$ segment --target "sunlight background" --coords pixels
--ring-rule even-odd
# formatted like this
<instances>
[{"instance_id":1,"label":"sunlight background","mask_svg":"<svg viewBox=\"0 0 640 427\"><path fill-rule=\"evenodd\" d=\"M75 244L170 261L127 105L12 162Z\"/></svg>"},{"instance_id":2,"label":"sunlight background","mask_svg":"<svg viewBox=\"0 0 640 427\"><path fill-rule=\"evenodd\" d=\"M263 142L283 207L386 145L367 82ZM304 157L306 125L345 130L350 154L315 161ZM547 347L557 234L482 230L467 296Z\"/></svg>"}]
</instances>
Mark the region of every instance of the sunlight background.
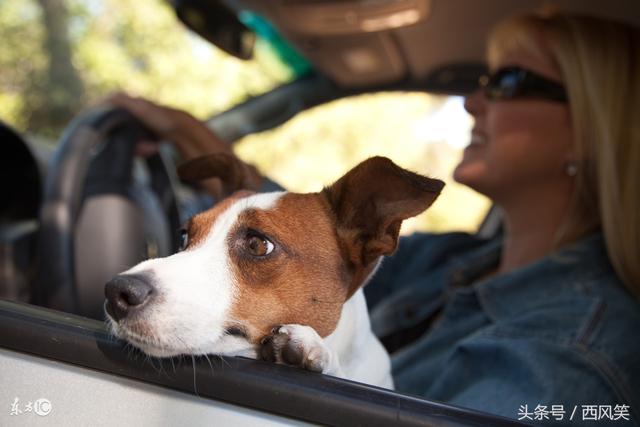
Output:
<instances>
[{"instance_id":1,"label":"sunlight background","mask_svg":"<svg viewBox=\"0 0 640 427\"><path fill-rule=\"evenodd\" d=\"M303 112L277 129L246 137L236 145L236 153L245 160L256 165L263 173L290 190L301 192L319 191L324 185L329 185L362 160L379 154L388 157L401 166L422 174L443 180L447 183L440 197L426 213L403 223L402 233L407 234L416 231L446 231L455 230L474 231L487 212L490 204L486 198L452 180L452 172L462 156L462 149L467 143L472 123L470 116L464 111L461 98L439 97L422 93L407 93L396 92L365 95L343 99Z\"/></svg>"}]
</instances>

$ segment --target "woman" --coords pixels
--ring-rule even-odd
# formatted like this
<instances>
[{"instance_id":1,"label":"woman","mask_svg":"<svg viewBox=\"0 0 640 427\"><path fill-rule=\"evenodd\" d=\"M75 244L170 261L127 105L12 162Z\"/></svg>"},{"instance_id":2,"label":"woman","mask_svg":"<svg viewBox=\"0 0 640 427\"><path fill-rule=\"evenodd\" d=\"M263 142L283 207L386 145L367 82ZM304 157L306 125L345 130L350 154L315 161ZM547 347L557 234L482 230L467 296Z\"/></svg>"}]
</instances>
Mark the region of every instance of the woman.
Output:
<instances>
[{"instance_id":1,"label":"woman","mask_svg":"<svg viewBox=\"0 0 640 427\"><path fill-rule=\"evenodd\" d=\"M584 17L558 15L546 17L530 15L504 21L491 35L488 48L490 75L481 80L482 87L466 98L465 107L475 120L471 141L454 173L455 179L490 197L504 212L503 236L489 243L467 235L413 236L403 242L394 257L382 267L367 289L375 329L396 351L393 355L396 388L433 399L511 417L558 421L563 412L565 422L576 408L572 421L590 421L594 411L629 411L628 419L640 420L640 345L633 335L640 325L639 196L640 131L637 120L640 92L640 32L624 26ZM600 422L608 421L607 413L597 415Z\"/></svg>"},{"instance_id":2,"label":"woman","mask_svg":"<svg viewBox=\"0 0 640 427\"><path fill-rule=\"evenodd\" d=\"M491 35L487 52L491 74L482 79L480 89L466 98L465 107L475 120L471 141L454 173L455 179L490 197L504 212L503 234L490 242L462 233L439 235L415 235L405 239L394 256L387 260L367 288L374 329L393 352L394 377L397 389L428 398L514 418L560 422L640 420L640 344L633 334L640 328L640 231L639 227L640 131L637 118L640 113L640 31L623 25L585 17L558 14L550 16L529 15L504 21ZM113 102L130 109L164 136L174 140L187 156L227 149L190 116L120 95ZM257 188L261 179L253 169L247 168L248 184ZM154 121L164 113L166 121Z\"/></svg>"}]
</instances>

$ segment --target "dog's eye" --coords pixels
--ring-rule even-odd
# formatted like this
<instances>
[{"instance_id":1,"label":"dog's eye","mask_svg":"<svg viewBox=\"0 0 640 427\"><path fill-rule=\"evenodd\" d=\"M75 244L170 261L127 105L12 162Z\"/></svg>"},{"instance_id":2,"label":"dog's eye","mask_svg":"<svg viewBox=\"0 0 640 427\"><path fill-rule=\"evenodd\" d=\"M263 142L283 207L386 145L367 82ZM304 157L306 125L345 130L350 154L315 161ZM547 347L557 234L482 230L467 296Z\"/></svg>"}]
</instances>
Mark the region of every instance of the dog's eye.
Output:
<instances>
[{"instance_id":1,"label":"dog's eye","mask_svg":"<svg viewBox=\"0 0 640 427\"><path fill-rule=\"evenodd\" d=\"M271 253L274 249L274 244L266 238L258 235L249 235L246 239L245 245L247 250L250 254L254 256L259 257L265 256Z\"/></svg>"},{"instance_id":2,"label":"dog's eye","mask_svg":"<svg viewBox=\"0 0 640 427\"><path fill-rule=\"evenodd\" d=\"M189 236L187 231L185 228L181 228L179 231L180 245L179 250L181 251L185 250L188 245L189 241Z\"/></svg>"}]
</instances>

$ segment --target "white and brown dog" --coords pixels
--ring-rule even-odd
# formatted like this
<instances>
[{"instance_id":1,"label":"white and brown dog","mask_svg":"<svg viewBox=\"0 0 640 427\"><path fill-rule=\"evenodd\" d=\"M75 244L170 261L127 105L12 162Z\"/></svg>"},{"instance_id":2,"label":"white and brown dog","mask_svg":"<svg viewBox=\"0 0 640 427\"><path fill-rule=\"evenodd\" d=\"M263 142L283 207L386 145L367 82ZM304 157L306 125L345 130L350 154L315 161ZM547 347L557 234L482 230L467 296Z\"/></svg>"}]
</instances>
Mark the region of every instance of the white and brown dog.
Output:
<instances>
[{"instance_id":1,"label":"white and brown dog","mask_svg":"<svg viewBox=\"0 0 640 427\"><path fill-rule=\"evenodd\" d=\"M311 370L389 388L393 386L388 355L371 331L362 287L374 273L382 258L395 250L402 221L427 209L440 193L444 183L402 169L386 158L374 157L358 165L334 184L318 193L302 194L283 192L261 194L238 192L206 211L191 218L183 231L183 244L180 252L165 258L147 260L112 279L105 287L107 319L114 334L150 355L164 357L185 354L241 355L295 365ZM220 157L208 156L191 162L181 169L183 175L199 179L218 174Z\"/></svg>"}]
</instances>

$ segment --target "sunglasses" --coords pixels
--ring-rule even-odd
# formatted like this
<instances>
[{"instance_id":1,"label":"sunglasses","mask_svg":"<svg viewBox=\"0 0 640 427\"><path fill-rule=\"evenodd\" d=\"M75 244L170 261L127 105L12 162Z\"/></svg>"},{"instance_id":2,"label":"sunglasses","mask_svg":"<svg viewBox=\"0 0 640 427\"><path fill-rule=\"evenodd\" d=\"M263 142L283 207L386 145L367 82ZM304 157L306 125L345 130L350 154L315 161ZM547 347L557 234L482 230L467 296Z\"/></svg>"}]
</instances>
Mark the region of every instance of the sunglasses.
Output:
<instances>
[{"instance_id":1,"label":"sunglasses","mask_svg":"<svg viewBox=\"0 0 640 427\"><path fill-rule=\"evenodd\" d=\"M482 88L487 99L492 100L505 100L523 98L533 98L565 103L567 102L567 96L564 87L559 83L528 70L518 67L513 66L501 68L491 74L487 74L480 77L479 82L480 88Z\"/></svg>"}]
</instances>

